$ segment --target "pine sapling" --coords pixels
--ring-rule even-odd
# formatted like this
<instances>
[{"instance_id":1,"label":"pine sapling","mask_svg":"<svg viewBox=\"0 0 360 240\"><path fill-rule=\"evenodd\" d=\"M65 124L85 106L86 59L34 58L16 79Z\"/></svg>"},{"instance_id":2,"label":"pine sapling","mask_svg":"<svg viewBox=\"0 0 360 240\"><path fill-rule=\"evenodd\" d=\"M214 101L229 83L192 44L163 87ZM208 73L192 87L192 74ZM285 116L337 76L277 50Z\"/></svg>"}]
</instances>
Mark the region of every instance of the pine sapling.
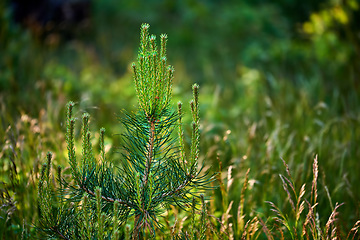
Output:
<instances>
[{"instance_id":1,"label":"pine sapling","mask_svg":"<svg viewBox=\"0 0 360 240\"><path fill-rule=\"evenodd\" d=\"M59 168L58 179L59 183L56 191L52 190L50 178L51 172L51 154L48 155L48 162L44 164L39 186L39 198L41 218L38 227L47 238L56 237L62 239L120 239L124 238L143 239L145 231L154 237L156 228L161 227L159 216L164 212L167 206L176 205L185 209L195 205L194 197L199 199L199 190L203 189L214 178L202 173L202 167L198 166L200 133L199 110L199 88L197 84L193 85L193 98L190 103L193 122L189 156L186 155L182 124L182 104L178 102L178 108L175 112L171 106L172 82L175 68L167 64L166 49L167 35L161 34L159 48L154 35L149 35L149 25L144 23L141 27L140 47L136 63L131 64L134 74L134 83L138 99L138 111L134 113L127 113L121 121L125 128L123 136L123 149L119 166L114 166L113 162L106 158L104 143L105 128L100 130L100 155L97 159L93 152L89 124L90 115L85 113L82 118L82 155L79 159L75 151L75 119L73 115L74 102L70 102L67 106L67 124L66 139L68 151L68 158L72 179L65 178ZM130 217L134 221L131 233L128 225L123 226ZM52 202L52 196L58 200L56 203Z\"/></svg>"}]
</instances>

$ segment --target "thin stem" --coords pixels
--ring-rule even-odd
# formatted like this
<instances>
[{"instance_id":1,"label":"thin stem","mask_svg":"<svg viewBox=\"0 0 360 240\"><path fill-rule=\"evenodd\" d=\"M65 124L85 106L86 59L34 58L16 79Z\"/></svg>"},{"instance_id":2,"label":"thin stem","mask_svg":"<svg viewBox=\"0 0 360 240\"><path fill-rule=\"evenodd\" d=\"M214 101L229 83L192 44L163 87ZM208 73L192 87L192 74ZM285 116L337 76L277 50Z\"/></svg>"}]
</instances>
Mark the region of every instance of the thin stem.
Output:
<instances>
[{"instance_id":1,"label":"thin stem","mask_svg":"<svg viewBox=\"0 0 360 240\"><path fill-rule=\"evenodd\" d=\"M65 236L55 227L51 227L50 229L56 233L57 235L58 233L58 235L61 239L70 240L70 239Z\"/></svg>"},{"instance_id":2,"label":"thin stem","mask_svg":"<svg viewBox=\"0 0 360 240\"><path fill-rule=\"evenodd\" d=\"M178 102L178 116L179 114L178 123L178 132L179 142L180 150L179 154L180 154L181 163L183 164L184 169L187 169L187 163L185 154L184 137L182 126L182 103L180 102Z\"/></svg>"},{"instance_id":3,"label":"thin stem","mask_svg":"<svg viewBox=\"0 0 360 240\"><path fill-rule=\"evenodd\" d=\"M188 177L186 180L175 189L171 191L164 193L160 196L160 198L164 198L168 196L172 195L186 187L190 181L189 181Z\"/></svg>"},{"instance_id":4,"label":"thin stem","mask_svg":"<svg viewBox=\"0 0 360 240\"><path fill-rule=\"evenodd\" d=\"M149 177L151 165L153 158L153 154L155 138L155 122L154 120L150 120L150 128L149 141L148 152L148 156L146 165L145 172L143 179L144 184L143 185L143 192L144 190L144 189L147 185Z\"/></svg>"},{"instance_id":5,"label":"thin stem","mask_svg":"<svg viewBox=\"0 0 360 240\"><path fill-rule=\"evenodd\" d=\"M134 231L132 237L133 240L138 239L140 239L140 230L142 225L142 221L140 220L140 216L142 215L138 214L135 217L135 224Z\"/></svg>"},{"instance_id":6,"label":"thin stem","mask_svg":"<svg viewBox=\"0 0 360 240\"><path fill-rule=\"evenodd\" d=\"M124 201L126 200L118 199L111 198L109 197L101 196L101 200L102 199L109 202L113 202L118 201L120 205L121 204L126 205L129 207L133 207L135 205L130 202ZM94 192L88 189L84 186L80 186L82 187L80 188L89 194L95 197L97 195Z\"/></svg>"},{"instance_id":7,"label":"thin stem","mask_svg":"<svg viewBox=\"0 0 360 240\"><path fill-rule=\"evenodd\" d=\"M145 170L143 178L143 182L141 191L142 201L143 201L142 206L141 212L145 212L145 190L148 183L150 173L151 165L153 158L154 147L155 137L155 120L151 119L149 120L150 126L149 140L148 149L148 155L146 163ZM133 239L136 239L140 233L141 228L145 220L145 219L140 220L141 214L137 214L135 217L135 226L133 235Z\"/></svg>"}]
</instances>

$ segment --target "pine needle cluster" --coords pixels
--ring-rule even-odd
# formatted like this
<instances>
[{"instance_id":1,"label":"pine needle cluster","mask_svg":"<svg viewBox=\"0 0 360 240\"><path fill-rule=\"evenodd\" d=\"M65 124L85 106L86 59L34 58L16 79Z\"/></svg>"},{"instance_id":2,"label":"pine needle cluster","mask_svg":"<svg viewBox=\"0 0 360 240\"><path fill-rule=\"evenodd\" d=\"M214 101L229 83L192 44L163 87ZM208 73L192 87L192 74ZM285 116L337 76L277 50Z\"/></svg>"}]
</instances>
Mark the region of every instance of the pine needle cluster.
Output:
<instances>
[{"instance_id":1,"label":"pine needle cluster","mask_svg":"<svg viewBox=\"0 0 360 240\"><path fill-rule=\"evenodd\" d=\"M118 239L130 236L134 239L142 239L145 231L153 237L157 228L162 228L158 218L168 207L176 205L185 209L193 205L193 199L199 197L199 190L206 187L209 181L214 179L206 174L202 174L202 167L198 166L200 133L199 128L199 105L198 101L199 87L196 83L193 87L193 99L190 103L193 121L190 151L185 151L182 126L182 104L178 102L178 111L173 110L170 105L172 82L175 68L167 64L166 51L167 36L163 33L160 37L160 47L157 46L156 37L149 34L149 25L144 23L141 27L140 47L137 62L132 64L135 86L138 98L139 108L136 113L129 113L121 120L126 130L123 136L123 148L120 166L114 166L113 162L106 158L104 143L105 128L100 130L100 152L99 157L94 155L91 141L91 135L89 125L89 114L85 113L82 118L82 152L80 160L75 150L75 119L73 115L74 102L68 103L67 108L66 140L68 151L68 159L71 171L71 179L62 176L62 170L58 168L57 175L58 183L56 187L52 184L51 169L52 154L48 152L47 161L43 166L39 184L39 202L41 219L37 227L48 238L73 239ZM133 221L133 228L124 227L124 223L132 217Z\"/></svg>"}]
</instances>

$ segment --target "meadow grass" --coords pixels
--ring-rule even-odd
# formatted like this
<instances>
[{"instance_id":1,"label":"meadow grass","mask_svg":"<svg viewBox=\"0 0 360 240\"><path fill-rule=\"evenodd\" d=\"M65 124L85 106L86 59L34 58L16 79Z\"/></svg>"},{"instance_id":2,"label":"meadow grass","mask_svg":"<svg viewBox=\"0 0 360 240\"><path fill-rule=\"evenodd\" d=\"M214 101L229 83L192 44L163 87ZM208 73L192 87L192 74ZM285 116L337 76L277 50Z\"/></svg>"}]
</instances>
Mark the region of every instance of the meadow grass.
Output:
<instances>
[{"instance_id":1,"label":"meadow grass","mask_svg":"<svg viewBox=\"0 0 360 240\"><path fill-rule=\"evenodd\" d=\"M215 190L207 194L200 207L193 210L193 214L172 207L163 220L165 230L158 232L156 236L169 236L196 239L203 235L207 239L334 239L355 239L359 236L358 205L359 193L356 187L358 165L353 161L359 156L359 151L356 147L360 119L356 112L339 112L324 102L310 103L307 89L296 89L289 84L283 89L279 86L278 94L264 96L259 94L270 90L258 83L258 95L263 101L255 97L249 99L257 102L244 102L244 106L259 104L253 114L244 115L242 106L230 106L229 111L235 111L233 119L216 120L216 110L211 107L215 105L211 101L201 112L205 119L202 125L202 146L201 160L215 172L219 172ZM54 166L63 166L66 175L66 151L64 143L64 107L52 99L34 118L21 111L15 119L9 114L5 100L2 100L1 135L3 139L1 151L1 238L6 239L31 239L35 233L33 226L38 220L37 197L37 183L39 175L39 168L45 157L45 153L50 149L54 154ZM201 92L200 99L211 99L213 91ZM131 229L132 224L129 220L124 229ZM282 97L287 99L286 103L280 101ZM224 108L219 99L219 108ZM109 147L114 142L109 140ZM288 97L289 93L296 95ZM91 125L97 125L94 120ZM111 139L117 136L107 136Z\"/></svg>"},{"instance_id":2,"label":"meadow grass","mask_svg":"<svg viewBox=\"0 0 360 240\"><path fill-rule=\"evenodd\" d=\"M218 172L218 177L213 190L206 193L200 201L186 212L175 208L170 208L161 221L165 229L157 232L158 238L213 239L358 239L360 223L359 159L360 155L360 95L354 72L347 71L346 62L325 58L321 63L311 58L312 46L293 44L281 40L280 45L289 48L292 68L287 70L287 63L275 60L268 67L260 64L243 65L230 58L226 62L230 67L212 62L205 43L201 47L195 63L179 53L181 49L172 57L175 61L174 100L186 97L190 100L191 92L187 91L190 82L200 80L201 151L200 159L212 172ZM34 239L37 235L33 227L39 220L37 189L41 165L46 159L46 153L52 150L54 171L60 165L65 176L70 174L66 159L67 153L65 142L65 103L73 99L80 108L76 115L79 119L84 111L91 112L91 129L107 128L105 143L109 154L116 155L116 147L120 146L119 135L122 131L116 116L123 108L134 109L136 100L128 64L133 58L132 41L138 26L128 25L135 30L124 36L114 33L112 25L97 21L100 33L93 48L78 40L61 46L43 47L27 33L9 25L9 15L0 5L0 18L5 34L0 35L2 55L1 63L5 70L1 71L0 126L0 239ZM123 225L123 236L129 238L133 225L133 218ZM114 48L123 39L130 39L124 45L120 55L111 56ZM184 118L185 131L191 132L190 119ZM179 40L171 46L179 44L187 38L179 36ZM98 136L94 135L93 144L97 146ZM80 139L80 129L76 129L76 136ZM78 140L76 148L80 149L82 144ZM276 44L270 51L278 50ZM104 14L97 10L96 16ZM199 32L197 37L205 39ZM268 18L264 11L262 18ZM267 51L265 57L271 57ZM193 51L193 46L186 51Z\"/></svg>"}]
</instances>

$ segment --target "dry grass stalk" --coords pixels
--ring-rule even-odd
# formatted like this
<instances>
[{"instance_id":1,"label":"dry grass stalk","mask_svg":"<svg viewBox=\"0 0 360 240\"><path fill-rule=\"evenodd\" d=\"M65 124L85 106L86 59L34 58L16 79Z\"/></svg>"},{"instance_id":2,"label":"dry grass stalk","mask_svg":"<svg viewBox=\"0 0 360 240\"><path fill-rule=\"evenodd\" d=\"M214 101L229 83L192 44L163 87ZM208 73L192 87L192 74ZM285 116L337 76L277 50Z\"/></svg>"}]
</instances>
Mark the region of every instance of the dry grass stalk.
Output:
<instances>
[{"instance_id":1,"label":"dry grass stalk","mask_svg":"<svg viewBox=\"0 0 360 240\"><path fill-rule=\"evenodd\" d=\"M230 212L233 204L233 201L231 201L226 211L222 216L222 225L221 230L222 232L226 232L229 228L229 224L228 222L229 218L233 217L232 216L231 214L230 216Z\"/></svg>"},{"instance_id":2,"label":"dry grass stalk","mask_svg":"<svg viewBox=\"0 0 360 240\"><path fill-rule=\"evenodd\" d=\"M343 203L341 204L336 203L335 207L330 216L325 226L325 230L324 234L327 239L329 239L328 237L329 235L329 230L332 229L330 239L341 239L340 238L338 229L336 225L337 218L336 218L338 214L338 208L343 205Z\"/></svg>"},{"instance_id":3,"label":"dry grass stalk","mask_svg":"<svg viewBox=\"0 0 360 240\"><path fill-rule=\"evenodd\" d=\"M233 167L234 166L229 166L227 176L227 192L229 192L229 190L234 180L231 175Z\"/></svg>"},{"instance_id":4,"label":"dry grass stalk","mask_svg":"<svg viewBox=\"0 0 360 240\"><path fill-rule=\"evenodd\" d=\"M358 220L354 225L352 229L350 231L347 236L347 238L348 240L350 236L353 231L353 235L352 240L354 240L356 236L359 231L360 227L360 220ZM360 237L360 236L358 236L358 240Z\"/></svg>"},{"instance_id":5,"label":"dry grass stalk","mask_svg":"<svg viewBox=\"0 0 360 240\"><path fill-rule=\"evenodd\" d=\"M244 221L245 215L243 214L244 210L245 194L246 188L247 190L248 182L248 177L250 170L251 169L248 169L245 176L245 180L242 189L240 199L240 203L238 207L237 216L237 222L238 236L244 229Z\"/></svg>"},{"instance_id":6,"label":"dry grass stalk","mask_svg":"<svg viewBox=\"0 0 360 240\"><path fill-rule=\"evenodd\" d=\"M297 200L296 211L296 223L298 223L299 219L301 214L304 209L305 205L305 203L303 200L301 203L301 200L305 193L305 184L303 184L300 190L300 192L299 196Z\"/></svg>"},{"instance_id":7,"label":"dry grass stalk","mask_svg":"<svg viewBox=\"0 0 360 240\"><path fill-rule=\"evenodd\" d=\"M257 217L255 217L250 220L249 219L245 225L243 233L241 239L244 240L248 240L253 238L257 232L259 228L259 221Z\"/></svg>"},{"instance_id":8,"label":"dry grass stalk","mask_svg":"<svg viewBox=\"0 0 360 240\"><path fill-rule=\"evenodd\" d=\"M261 218L259 218L259 222L262 226L262 229L268 239L268 240L272 240L274 239L271 232L270 231L267 227L266 225Z\"/></svg>"},{"instance_id":9,"label":"dry grass stalk","mask_svg":"<svg viewBox=\"0 0 360 240\"><path fill-rule=\"evenodd\" d=\"M311 200L312 204L316 204L317 202L317 187L318 171L318 156L316 155L314 159L313 166L313 178L312 185L311 196Z\"/></svg>"}]
</instances>

